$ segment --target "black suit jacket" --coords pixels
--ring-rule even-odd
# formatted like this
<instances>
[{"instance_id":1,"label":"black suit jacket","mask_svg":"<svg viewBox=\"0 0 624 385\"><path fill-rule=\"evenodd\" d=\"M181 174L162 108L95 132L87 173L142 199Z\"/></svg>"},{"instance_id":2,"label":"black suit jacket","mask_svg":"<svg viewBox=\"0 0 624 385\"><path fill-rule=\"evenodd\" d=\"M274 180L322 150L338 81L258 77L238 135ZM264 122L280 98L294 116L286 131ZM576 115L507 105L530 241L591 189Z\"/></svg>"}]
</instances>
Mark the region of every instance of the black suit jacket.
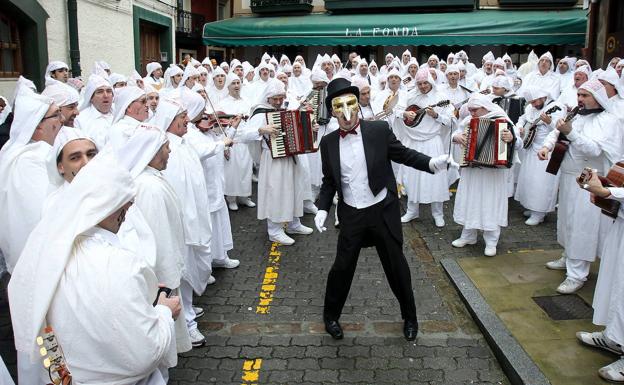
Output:
<instances>
[{"instance_id":1,"label":"black suit jacket","mask_svg":"<svg viewBox=\"0 0 624 385\"><path fill-rule=\"evenodd\" d=\"M389 128L387 122L381 121L368 121L360 120L360 131L362 136L370 189L375 196L386 187L387 194L384 204L384 218L393 236L402 242L402 235L397 185L391 165L391 161L402 164L427 172L432 173L429 167L430 157L402 145ZM329 211L336 191L343 202L341 180L339 142L340 138L338 130L324 136L321 145L321 152L323 176L318 205L319 209Z\"/></svg>"}]
</instances>

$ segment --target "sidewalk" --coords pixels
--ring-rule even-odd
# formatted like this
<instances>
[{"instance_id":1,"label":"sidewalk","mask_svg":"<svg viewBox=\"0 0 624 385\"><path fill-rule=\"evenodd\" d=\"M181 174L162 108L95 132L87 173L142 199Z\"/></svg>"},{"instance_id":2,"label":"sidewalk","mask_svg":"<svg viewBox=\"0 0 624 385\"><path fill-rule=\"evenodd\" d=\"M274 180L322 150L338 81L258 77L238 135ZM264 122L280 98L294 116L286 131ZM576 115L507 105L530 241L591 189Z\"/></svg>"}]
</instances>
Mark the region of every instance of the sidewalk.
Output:
<instances>
[{"instance_id":1,"label":"sidewalk","mask_svg":"<svg viewBox=\"0 0 624 385\"><path fill-rule=\"evenodd\" d=\"M492 309L531 358L553 385L567 385L608 384L597 376L597 369L614 361L617 357L606 352L584 346L577 341L575 335L576 331L597 331L603 329L591 324L591 318L560 320L554 320L534 301L533 297L556 296L569 302L574 298L557 294L555 288L564 279L565 272L549 270L544 267L545 262L559 257L560 251L523 250L516 252L498 256L494 258L480 257L459 259L458 263L483 296ZM591 306L598 267L597 263L592 265L592 271L587 284L578 292L578 297ZM582 317L588 317L586 312Z\"/></svg>"}]
</instances>

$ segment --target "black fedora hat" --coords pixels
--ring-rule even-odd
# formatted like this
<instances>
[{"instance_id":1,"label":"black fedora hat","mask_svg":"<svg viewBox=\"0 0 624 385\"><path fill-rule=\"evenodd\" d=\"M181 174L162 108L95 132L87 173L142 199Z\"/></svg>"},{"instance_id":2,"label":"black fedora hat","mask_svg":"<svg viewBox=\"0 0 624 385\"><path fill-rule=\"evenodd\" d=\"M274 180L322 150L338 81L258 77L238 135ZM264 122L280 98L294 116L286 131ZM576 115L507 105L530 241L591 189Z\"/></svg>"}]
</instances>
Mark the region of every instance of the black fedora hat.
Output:
<instances>
[{"instance_id":1,"label":"black fedora hat","mask_svg":"<svg viewBox=\"0 0 624 385\"><path fill-rule=\"evenodd\" d=\"M353 86L349 80L342 78L336 78L329 83L327 87L327 94L325 100L325 104L328 111L331 115L332 107L332 99L338 96L349 93L353 94L359 99L359 89L355 86Z\"/></svg>"}]
</instances>

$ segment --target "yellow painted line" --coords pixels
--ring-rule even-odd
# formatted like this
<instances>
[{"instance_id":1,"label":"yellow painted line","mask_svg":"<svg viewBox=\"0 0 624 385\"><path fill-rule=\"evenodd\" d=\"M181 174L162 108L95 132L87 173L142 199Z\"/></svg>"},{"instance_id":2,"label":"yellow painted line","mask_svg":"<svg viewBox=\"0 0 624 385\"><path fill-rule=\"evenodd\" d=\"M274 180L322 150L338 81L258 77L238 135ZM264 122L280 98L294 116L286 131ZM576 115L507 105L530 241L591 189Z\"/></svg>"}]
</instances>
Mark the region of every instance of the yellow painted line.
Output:
<instances>
[{"instance_id":1,"label":"yellow painted line","mask_svg":"<svg viewBox=\"0 0 624 385\"><path fill-rule=\"evenodd\" d=\"M450 187L449 192L454 193L458 192L457 191L457 189L455 188L451 188Z\"/></svg>"},{"instance_id":2,"label":"yellow painted line","mask_svg":"<svg viewBox=\"0 0 624 385\"><path fill-rule=\"evenodd\" d=\"M258 385L260 371L262 363L262 359L258 358L257 359L245 360L243 364L242 379L242 385Z\"/></svg>"},{"instance_id":3,"label":"yellow painted line","mask_svg":"<svg viewBox=\"0 0 624 385\"><path fill-rule=\"evenodd\" d=\"M520 253L526 253L537 252L541 252L546 251L543 249L520 249L515 252Z\"/></svg>"},{"instance_id":4,"label":"yellow painted line","mask_svg":"<svg viewBox=\"0 0 624 385\"><path fill-rule=\"evenodd\" d=\"M279 243L273 242L269 251L268 262L268 266L266 267L258 302L256 309L256 314L268 314L270 310L270 305L273 299L273 296L276 289L276 285L279 274L279 265L281 257L281 253L278 248Z\"/></svg>"}]
</instances>

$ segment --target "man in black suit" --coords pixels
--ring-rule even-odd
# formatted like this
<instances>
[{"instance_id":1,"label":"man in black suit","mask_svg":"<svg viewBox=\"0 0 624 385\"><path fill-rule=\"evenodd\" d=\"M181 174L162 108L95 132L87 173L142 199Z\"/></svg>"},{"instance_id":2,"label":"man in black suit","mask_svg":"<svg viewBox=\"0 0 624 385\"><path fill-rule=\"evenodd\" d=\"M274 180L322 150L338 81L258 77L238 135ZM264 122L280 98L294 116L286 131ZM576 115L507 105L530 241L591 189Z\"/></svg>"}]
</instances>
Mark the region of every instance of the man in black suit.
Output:
<instances>
[{"instance_id":1,"label":"man in black suit","mask_svg":"<svg viewBox=\"0 0 624 385\"><path fill-rule=\"evenodd\" d=\"M359 90L347 80L338 78L328 84L326 106L338 121L340 129L325 136L321 144L321 152L323 176L319 200L319 211L315 218L316 227L321 232L336 191L340 198L337 210L340 225L336 258L328 276L324 307L324 319L326 331L336 340L344 337L338 321L349 292L361 247L375 246L390 286L400 304L401 314L404 321L404 335L407 340L415 340L418 330L416 310L409 268L402 250L403 241L396 181L391 166L391 160L430 173L447 168L449 157L445 155L433 158L405 147L398 141L385 121L364 121L359 119L358 108Z\"/></svg>"}]
</instances>

